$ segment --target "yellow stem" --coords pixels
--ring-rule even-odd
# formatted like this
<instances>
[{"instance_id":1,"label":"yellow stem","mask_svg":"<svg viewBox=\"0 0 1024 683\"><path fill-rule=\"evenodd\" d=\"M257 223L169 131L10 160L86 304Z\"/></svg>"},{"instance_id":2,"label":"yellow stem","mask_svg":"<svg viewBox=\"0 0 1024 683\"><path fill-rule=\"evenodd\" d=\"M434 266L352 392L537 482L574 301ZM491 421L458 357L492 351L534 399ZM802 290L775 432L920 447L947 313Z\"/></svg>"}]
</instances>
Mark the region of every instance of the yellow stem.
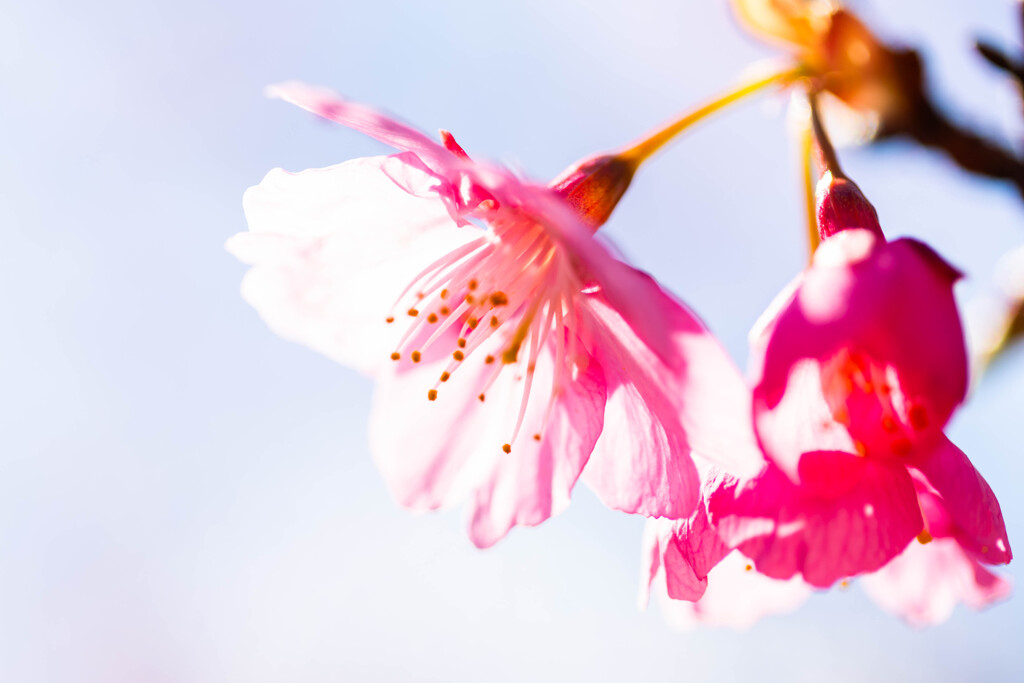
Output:
<instances>
[{"instance_id":1,"label":"yellow stem","mask_svg":"<svg viewBox=\"0 0 1024 683\"><path fill-rule=\"evenodd\" d=\"M619 152L618 156L632 162L638 166L658 151L685 129L712 114L748 96L774 85L787 85L806 74L806 67L798 66L744 84L698 107Z\"/></svg>"},{"instance_id":2,"label":"yellow stem","mask_svg":"<svg viewBox=\"0 0 1024 683\"><path fill-rule=\"evenodd\" d=\"M814 141L813 126L810 118L807 118L799 137L799 150L804 198L809 254L812 259L820 241L816 212L815 184L813 155Z\"/></svg>"}]
</instances>

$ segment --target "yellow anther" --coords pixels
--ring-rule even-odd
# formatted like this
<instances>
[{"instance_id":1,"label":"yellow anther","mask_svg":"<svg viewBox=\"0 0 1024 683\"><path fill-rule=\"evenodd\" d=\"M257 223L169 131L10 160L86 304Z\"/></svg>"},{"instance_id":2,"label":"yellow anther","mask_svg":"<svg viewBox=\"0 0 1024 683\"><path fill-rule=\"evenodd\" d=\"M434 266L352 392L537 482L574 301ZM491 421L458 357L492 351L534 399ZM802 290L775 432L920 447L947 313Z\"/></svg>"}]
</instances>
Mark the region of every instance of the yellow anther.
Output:
<instances>
[{"instance_id":1,"label":"yellow anther","mask_svg":"<svg viewBox=\"0 0 1024 683\"><path fill-rule=\"evenodd\" d=\"M457 345L461 348L465 348L468 341L464 338L459 338L457 341Z\"/></svg>"},{"instance_id":2,"label":"yellow anther","mask_svg":"<svg viewBox=\"0 0 1024 683\"><path fill-rule=\"evenodd\" d=\"M502 450L508 455L511 451L511 445L507 443L502 445Z\"/></svg>"},{"instance_id":3,"label":"yellow anther","mask_svg":"<svg viewBox=\"0 0 1024 683\"><path fill-rule=\"evenodd\" d=\"M386 323L393 323L395 319L393 316L390 316L386 318Z\"/></svg>"},{"instance_id":4,"label":"yellow anther","mask_svg":"<svg viewBox=\"0 0 1024 683\"><path fill-rule=\"evenodd\" d=\"M411 360L415 363L416 363L420 362L421 358L421 352L417 350L415 350L410 354L411 356Z\"/></svg>"},{"instance_id":5,"label":"yellow anther","mask_svg":"<svg viewBox=\"0 0 1024 683\"><path fill-rule=\"evenodd\" d=\"M437 396L437 391L433 389L431 389L430 391L429 389L427 396L428 396L428 400L432 401L436 400Z\"/></svg>"},{"instance_id":6,"label":"yellow anther","mask_svg":"<svg viewBox=\"0 0 1024 683\"><path fill-rule=\"evenodd\" d=\"M400 353L398 352L393 352L390 356L392 360L397 361L400 359Z\"/></svg>"},{"instance_id":7,"label":"yellow anther","mask_svg":"<svg viewBox=\"0 0 1024 683\"><path fill-rule=\"evenodd\" d=\"M440 381L443 382L447 382L450 377L450 373L446 371L440 375Z\"/></svg>"},{"instance_id":8,"label":"yellow anther","mask_svg":"<svg viewBox=\"0 0 1024 683\"><path fill-rule=\"evenodd\" d=\"M409 316L414 317L418 316L419 312L416 308L410 308L407 312Z\"/></svg>"},{"instance_id":9,"label":"yellow anther","mask_svg":"<svg viewBox=\"0 0 1024 683\"><path fill-rule=\"evenodd\" d=\"M933 540L933 536L930 533L926 527L916 537L918 542L923 545L929 543Z\"/></svg>"},{"instance_id":10,"label":"yellow anther","mask_svg":"<svg viewBox=\"0 0 1024 683\"><path fill-rule=\"evenodd\" d=\"M485 357L485 364L492 364L495 360L494 356L490 355L489 355Z\"/></svg>"},{"instance_id":11,"label":"yellow anther","mask_svg":"<svg viewBox=\"0 0 1024 683\"><path fill-rule=\"evenodd\" d=\"M468 289L472 291L476 289L478 287L478 283L476 279L471 279L468 283Z\"/></svg>"},{"instance_id":12,"label":"yellow anther","mask_svg":"<svg viewBox=\"0 0 1024 683\"><path fill-rule=\"evenodd\" d=\"M500 306L508 304L508 296L503 292L499 291L494 293L490 297L490 301L493 306Z\"/></svg>"},{"instance_id":13,"label":"yellow anther","mask_svg":"<svg viewBox=\"0 0 1024 683\"><path fill-rule=\"evenodd\" d=\"M430 313L427 318L428 323L436 323L438 320L438 316L434 313Z\"/></svg>"},{"instance_id":14,"label":"yellow anther","mask_svg":"<svg viewBox=\"0 0 1024 683\"><path fill-rule=\"evenodd\" d=\"M463 352L459 350L456 350L453 354L453 358L457 361L463 361L465 356Z\"/></svg>"}]
</instances>

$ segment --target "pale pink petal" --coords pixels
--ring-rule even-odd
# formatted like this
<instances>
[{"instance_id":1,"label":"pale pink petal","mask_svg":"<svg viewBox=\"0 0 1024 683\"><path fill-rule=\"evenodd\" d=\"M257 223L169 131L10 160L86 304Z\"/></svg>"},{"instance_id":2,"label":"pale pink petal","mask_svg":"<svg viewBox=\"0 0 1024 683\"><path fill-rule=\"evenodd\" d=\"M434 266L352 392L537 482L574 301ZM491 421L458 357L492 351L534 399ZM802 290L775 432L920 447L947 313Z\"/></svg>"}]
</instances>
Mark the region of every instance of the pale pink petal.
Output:
<instances>
[{"instance_id":1,"label":"pale pink petal","mask_svg":"<svg viewBox=\"0 0 1024 683\"><path fill-rule=\"evenodd\" d=\"M949 618L958 602L977 610L1010 596L1011 588L1009 580L989 571L953 537L935 539L924 545L913 541L903 553L875 573L864 577L860 582L869 596L883 609L902 618L915 625L922 626L940 623Z\"/></svg>"},{"instance_id":2,"label":"pale pink petal","mask_svg":"<svg viewBox=\"0 0 1024 683\"><path fill-rule=\"evenodd\" d=\"M449 170L463 166L462 160L442 145L415 129L362 104L346 100L330 89L298 82L287 82L267 87L267 96L279 98L313 113L351 128L398 149L415 153L435 172L449 177Z\"/></svg>"},{"instance_id":3,"label":"pale pink petal","mask_svg":"<svg viewBox=\"0 0 1024 683\"><path fill-rule=\"evenodd\" d=\"M933 452L915 458L913 465L925 478L930 487L941 497L943 507L956 529L956 533L962 544L989 564L1004 564L1013 559L999 503L989 485L961 450L944 437Z\"/></svg>"},{"instance_id":4,"label":"pale pink petal","mask_svg":"<svg viewBox=\"0 0 1024 683\"><path fill-rule=\"evenodd\" d=\"M647 396L640 392L649 388L644 380L626 377L610 358L601 358L610 385L603 430L584 474L584 480L605 504L611 508L652 517L668 517L674 519L689 516L697 502L700 480L688 447L679 431L665 425L646 402Z\"/></svg>"},{"instance_id":5,"label":"pale pink petal","mask_svg":"<svg viewBox=\"0 0 1024 683\"><path fill-rule=\"evenodd\" d=\"M856 444L844 426L835 420L823 393L820 367L816 360L804 359L794 365L789 375L787 388L781 400L770 410L755 410L754 425L765 453L771 454L773 462L795 482L799 482L799 471L801 460L805 453L822 450L856 452Z\"/></svg>"},{"instance_id":6,"label":"pale pink petal","mask_svg":"<svg viewBox=\"0 0 1024 683\"><path fill-rule=\"evenodd\" d=\"M285 338L304 344L344 364L370 372L386 361L394 348L400 331L384 322L411 275L435 259L480 234L456 229L443 202L425 191L437 180L412 166L405 170L405 181L423 192L419 197L401 188L381 169L389 165L393 171L402 164L402 158L376 157L353 160L336 166L294 173L274 169L260 184L246 191L243 203L251 231L234 236L226 248L252 267L242 284L243 296L255 307L273 330Z\"/></svg>"},{"instance_id":7,"label":"pale pink petal","mask_svg":"<svg viewBox=\"0 0 1024 683\"><path fill-rule=\"evenodd\" d=\"M753 571L749 560L737 551L728 554L708 575L707 589L699 600L695 602L667 599L659 600L659 606L669 623L687 630L699 625L723 627L739 630L748 629L759 620L767 616L788 613L798 608L812 593L812 587L796 577L788 580L773 579Z\"/></svg>"},{"instance_id":8,"label":"pale pink petal","mask_svg":"<svg viewBox=\"0 0 1024 683\"><path fill-rule=\"evenodd\" d=\"M801 463L800 484L796 485L778 468L770 466L757 478L744 482L726 482L710 496L708 507L712 521L727 544L738 548L750 558L758 571L773 578L787 579L800 572L806 582L818 587L828 587L838 580L877 569L899 553L921 530L924 524L913 483L905 468L897 463L860 457L845 453L820 451L806 454Z\"/></svg>"},{"instance_id":9,"label":"pale pink petal","mask_svg":"<svg viewBox=\"0 0 1024 683\"><path fill-rule=\"evenodd\" d=\"M591 452L602 426L606 390L600 366L578 356L576 377L549 400L555 353L552 342L538 355L533 380L533 390L517 438L513 439L513 419L520 407L524 382L521 374L504 371L487 387L495 366L485 363L486 354L500 353L498 347L483 346L452 370L449 381L438 383L438 376L450 366L447 357L433 360L425 354L419 364L403 360L393 365L395 371L380 377L371 418L371 443L378 466L399 503L417 509L431 509L469 501L470 539L481 548L497 542L515 525L537 525L566 507L572 489ZM437 386L436 400L428 400L427 392ZM505 443L510 443L510 453L502 450Z\"/></svg>"},{"instance_id":10,"label":"pale pink petal","mask_svg":"<svg viewBox=\"0 0 1024 683\"><path fill-rule=\"evenodd\" d=\"M649 603L652 587L661 570L661 560L664 545L671 536L673 520L661 519L648 519L644 527L641 543L641 577L638 594L638 607L642 610L646 609Z\"/></svg>"},{"instance_id":11,"label":"pale pink petal","mask_svg":"<svg viewBox=\"0 0 1024 683\"><path fill-rule=\"evenodd\" d=\"M667 365L620 315L605 297L610 288L623 285L619 280L586 298L587 311L592 315L593 352L604 368L611 392L603 432L584 478L608 506L654 517L689 518L697 499L699 483L691 457L694 453L732 472L751 474L760 468L764 460L753 438L749 420L749 393L740 375L723 349L687 308L665 292L648 276L637 272L631 283L633 296L644 299L661 326L661 334L673 344L673 364Z\"/></svg>"},{"instance_id":12,"label":"pale pink petal","mask_svg":"<svg viewBox=\"0 0 1024 683\"><path fill-rule=\"evenodd\" d=\"M520 436L510 454L494 449L489 458L495 463L475 492L470 509L470 538L479 547L488 547L498 541L515 525L534 526L565 509L569 505L570 493L586 463L602 430L607 387L600 366L595 362L581 368L572 382L565 384L558 393L547 416L547 401L533 400L528 406ZM551 355L539 363L533 381L539 389L551 383Z\"/></svg>"}]
</instances>

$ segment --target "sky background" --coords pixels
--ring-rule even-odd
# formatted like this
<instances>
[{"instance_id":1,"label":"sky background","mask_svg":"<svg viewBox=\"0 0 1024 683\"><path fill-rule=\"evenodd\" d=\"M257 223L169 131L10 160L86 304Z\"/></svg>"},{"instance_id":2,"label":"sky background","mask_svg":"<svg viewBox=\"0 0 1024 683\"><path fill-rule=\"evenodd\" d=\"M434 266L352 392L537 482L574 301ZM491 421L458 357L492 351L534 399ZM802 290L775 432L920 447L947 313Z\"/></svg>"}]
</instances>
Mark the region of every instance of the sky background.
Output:
<instances>
[{"instance_id":1,"label":"sky background","mask_svg":"<svg viewBox=\"0 0 1024 683\"><path fill-rule=\"evenodd\" d=\"M464 536L460 511L414 516L392 502L368 455L365 429L371 386L366 379L270 332L237 293L244 268L222 249L225 239L244 228L241 193L277 165L293 171L387 151L379 144L261 95L264 85L291 78L323 84L399 115L427 131L448 127L472 156L503 161L538 179L551 178L579 157L617 146L737 80L748 63L773 54L738 31L722 0L456 2L71 2L1 0L0 10L0 679L7 681L183 681L850 680L1024 680L1024 602L1019 597L978 615L961 608L942 626L917 631L876 609L856 586L816 597L794 615L766 619L746 633L709 629L676 633L657 612L636 610L641 519L608 511L581 484L568 511L536 529L517 530L491 551L476 551ZM690 303L744 366L747 331L763 308L806 262L794 146L786 137L785 97L771 96L735 108L684 138L642 170L604 233L632 260ZM963 300L988 292L998 255L1024 242L1022 203L1007 187L965 176L933 152L892 144L841 151L844 165L876 205L888 235L920 236L970 275L957 289ZM908 0L857 5L882 35L922 47L933 73L933 91L962 119L1009 143L1024 138L1015 91L970 50L977 34L1018 46L1016 7L1009 1ZM1012 544L1024 534L1024 355L1018 350L999 363L949 429L1000 496ZM1021 583L1019 563L1006 571Z\"/></svg>"}]
</instances>

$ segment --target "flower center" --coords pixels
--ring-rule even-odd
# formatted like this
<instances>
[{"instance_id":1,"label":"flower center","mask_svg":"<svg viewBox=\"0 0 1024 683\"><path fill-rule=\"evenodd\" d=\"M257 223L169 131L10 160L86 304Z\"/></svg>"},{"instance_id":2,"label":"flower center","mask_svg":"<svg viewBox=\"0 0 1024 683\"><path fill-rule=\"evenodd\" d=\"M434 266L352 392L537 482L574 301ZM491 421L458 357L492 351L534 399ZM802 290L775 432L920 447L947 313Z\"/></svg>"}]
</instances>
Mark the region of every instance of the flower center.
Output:
<instances>
[{"instance_id":1,"label":"flower center","mask_svg":"<svg viewBox=\"0 0 1024 683\"><path fill-rule=\"evenodd\" d=\"M821 366L822 387L834 419L848 428L854 438L858 454L866 455L870 452L890 453L899 456L907 455L911 451L913 440L929 426L928 412L924 404L911 402L902 392L896 373L892 367L884 367L855 351L844 349Z\"/></svg>"},{"instance_id":2,"label":"flower center","mask_svg":"<svg viewBox=\"0 0 1024 683\"><path fill-rule=\"evenodd\" d=\"M503 373L513 373L517 382L518 410L508 441L501 445L503 452L510 453L521 429L534 386L534 377L538 360L550 340L554 348L554 370L550 391L540 391L548 405L540 429L546 424L553 401L562 383L570 379L574 350L566 347L566 339L575 340L575 334L565 334L574 318L572 293L581 288L564 254L539 224L509 208L493 212L488 231L429 265L410 282L387 318L388 323L404 322L408 325L390 356L396 362L407 356L414 364L423 361L425 353L439 351L450 358L427 393L427 399L434 402L445 386L471 358L478 363L482 353L484 369L475 394L480 403L486 402L488 391ZM541 441L541 433L534 433L533 440Z\"/></svg>"}]
</instances>

